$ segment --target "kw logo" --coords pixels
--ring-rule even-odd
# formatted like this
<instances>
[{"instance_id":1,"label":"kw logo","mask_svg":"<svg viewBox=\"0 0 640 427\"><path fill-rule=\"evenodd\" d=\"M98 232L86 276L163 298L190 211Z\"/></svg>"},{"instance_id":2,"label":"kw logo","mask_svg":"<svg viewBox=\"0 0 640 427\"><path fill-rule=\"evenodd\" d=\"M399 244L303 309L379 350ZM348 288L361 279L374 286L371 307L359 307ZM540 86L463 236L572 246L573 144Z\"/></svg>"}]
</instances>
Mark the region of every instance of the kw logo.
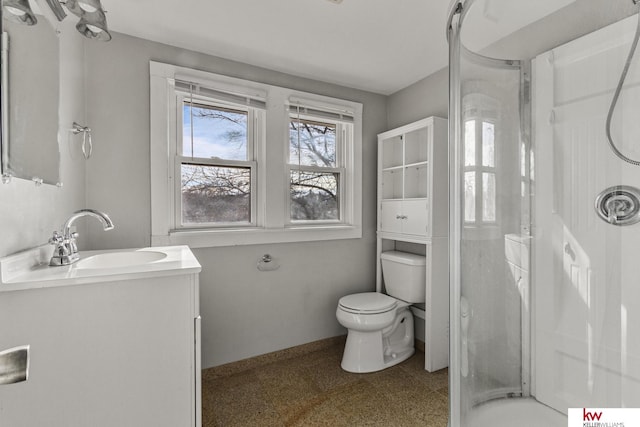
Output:
<instances>
[{"instance_id":1,"label":"kw logo","mask_svg":"<svg viewBox=\"0 0 640 427\"><path fill-rule=\"evenodd\" d=\"M601 419L603 412L587 412L585 407L584 409L583 407L583 421L598 421Z\"/></svg>"}]
</instances>

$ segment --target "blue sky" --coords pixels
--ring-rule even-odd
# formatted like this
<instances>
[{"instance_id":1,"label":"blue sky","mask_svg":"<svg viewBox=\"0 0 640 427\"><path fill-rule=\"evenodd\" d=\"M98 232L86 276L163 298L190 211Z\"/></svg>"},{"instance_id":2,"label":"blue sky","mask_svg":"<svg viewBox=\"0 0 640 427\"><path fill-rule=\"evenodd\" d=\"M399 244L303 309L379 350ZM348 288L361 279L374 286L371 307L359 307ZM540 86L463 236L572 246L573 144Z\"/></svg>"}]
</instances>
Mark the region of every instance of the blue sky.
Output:
<instances>
[{"instance_id":1,"label":"blue sky","mask_svg":"<svg viewBox=\"0 0 640 427\"><path fill-rule=\"evenodd\" d=\"M246 135L246 115L244 126L225 119L204 117L198 117L194 114L199 108L194 106L193 129L193 157L210 158L216 157L227 160L247 160ZM191 149L191 120L190 107L186 104L183 109L183 155L188 156L192 156ZM228 132L240 132L245 136L240 140L228 141ZM229 113L231 117L240 118L241 114ZM222 111L214 110L210 110L220 113Z\"/></svg>"}]
</instances>

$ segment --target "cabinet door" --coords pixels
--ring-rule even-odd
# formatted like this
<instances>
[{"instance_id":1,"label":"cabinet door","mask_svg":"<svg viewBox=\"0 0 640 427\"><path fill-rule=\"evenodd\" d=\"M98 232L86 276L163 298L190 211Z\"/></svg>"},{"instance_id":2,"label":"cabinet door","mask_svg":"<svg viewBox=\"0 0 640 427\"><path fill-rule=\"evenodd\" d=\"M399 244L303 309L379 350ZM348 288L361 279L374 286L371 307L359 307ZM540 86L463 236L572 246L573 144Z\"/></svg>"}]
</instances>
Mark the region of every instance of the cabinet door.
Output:
<instances>
[{"instance_id":1,"label":"cabinet door","mask_svg":"<svg viewBox=\"0 0 640 427\"><path fill-rule=\"evenodd\" d=\"M386 232L401 233L403 224L404 222L402 210L402 201L383 201L381 204L381 209L380 230Z\"/></svg>"},{"instance_id":2,"label":"cabinet door","mask_svg":"<svg viewBox=\"0 0 640 427\"><path fill-rule=\"evenodd\" d=\"M196 424L198 375L194 345L198 338L194 336L195 279L187 276L173 276L114 282L7 292L0 294L0 323L3 327L0 343L2 349L20 344L31 344L30 375L28 381L0 389L0 426L129 427L147 426L160 427L192 426Z\"/></svg>"},{"instance_id":3,"label":"cabinet door","mask_svg":"<svg viewBox=\"0 0 640 427\"><path fill-rule=\"evenodd\" d=\"M428 216L427 207L427 201L425 200L402 201L402 232L405 234L421 235L426 235L427 231Z\"/></svg>"}]
</instances>

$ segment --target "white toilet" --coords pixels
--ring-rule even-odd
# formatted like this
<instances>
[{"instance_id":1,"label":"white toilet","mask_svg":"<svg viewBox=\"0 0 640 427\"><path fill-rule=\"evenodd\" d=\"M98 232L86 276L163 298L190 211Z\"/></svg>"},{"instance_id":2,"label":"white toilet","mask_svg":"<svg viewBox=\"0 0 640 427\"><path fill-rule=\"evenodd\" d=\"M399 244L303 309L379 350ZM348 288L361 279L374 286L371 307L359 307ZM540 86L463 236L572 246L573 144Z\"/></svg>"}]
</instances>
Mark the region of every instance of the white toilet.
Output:
<instances>
[{"instance_id":1,"label":"white toilet","mask_svg":"<svg viewBox=\"0 0 640 427\"><path fill-rule=\"evenodd\" d=\"M413 303L425 303L426 260L424 256L395 251L381 253L382 269L387 295L376 292L363 293L348 295L340 299L336 314L338 322L348 329L348 333L341 365L345 371L357 373L375 372L393 366L411 357L414 352L414 333L413 316L408 307Z\"/></svg>"}]
</instances>

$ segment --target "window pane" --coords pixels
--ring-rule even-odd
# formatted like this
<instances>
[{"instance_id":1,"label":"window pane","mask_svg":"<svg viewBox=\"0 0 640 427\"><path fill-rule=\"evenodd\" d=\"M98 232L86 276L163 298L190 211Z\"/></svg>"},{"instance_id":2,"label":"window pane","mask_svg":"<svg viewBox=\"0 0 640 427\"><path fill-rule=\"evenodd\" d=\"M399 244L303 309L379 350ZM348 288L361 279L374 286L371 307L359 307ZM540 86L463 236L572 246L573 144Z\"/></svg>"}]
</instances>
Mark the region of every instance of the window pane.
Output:
<instances>
[{"instance_id":1,"label":"window pane","mask_svg":"<svg viewBox=\"0 0 640 427\"><path fill-rule=\"evenodd\" d=\"M486 222L492 222L496 221L496 198L495 177L495 173L483 173L482 175L483 197L482 195L483 208L482 219Z\"/></svg>"},{"instance_id":2,"label":"window pane","mask_svg":"<svg viewBox=\"0 0 640 427\"><path fill-rule=\"evenodd\" d=\"M465 177L464 198L465 196L464 205L464 218L466 222L475 222L476 218L475 212L476 206L476 187L475 172L465 172Z\"/></svg>"},{"instance_id":3,"label":"window pane","mask_svg":"<svg viewBox=\"0 0 640 427\"><path fill-rule=\"evenodd\" d=\"M495 126L493 123L483 122L482 125L483 126L482 133L482 152L483 156L482 161L483 166L491 167L495 167L495 138L494 134L495 130Z\"/></svg>"},{"instance_id":4,"label":"window pane","mask_svg":"<svg viewBox=\"0 0 640 427\"><path fill-rule=\"evenodd\" d=\"M248 113L243 111L207 106L185 102L183 108L183 156L206 158L214 158L228 160L248 160L247 149L247 131Z\"/></svg>"},{"instance_id":5,"label":"window pane","mask_svg":"<svg viewBox=\"0 0 640 427\"><path fill-rule=\"evenodd\" d=\"M295 170L291 172L290 181L291 213L291 220L337 220L340 218L339 209L339 174L335 173L321 173Z\"/></svg>"},{"instance_id":6,"label":"window pane","mask_svg":"<svg viewBox=\"0 0 640 427\"><path fill-rule=\"evenodd\" d=\"M475 159L476 153L476 147L475 120L465 121L464 139L465 161L465 166L474 166L476 163Z\"/></svg>"},{"instance_id":7,"label":"window pane","mask_svg":"<svg viewBox=\"0 0 640 427\"><path fill-rule=\"evenodd\" d=\"M300 120L292 118L290 121L290 164L307 166L336 167L336 125L332 124L306 120Z\"/></svg>"},{"instance_id":8,"label":"window pane","mask_svg":"<svg viewBox=\"0 0 640 427\"><path fill-rule=\"evenodd\" d=\"M192 164L183 164L181 174L182 185L181 189L182 195L182 220L184 224L227 222L251 222L251 168L233 167L221 167Z\"/></svg>"}]
</instances>

